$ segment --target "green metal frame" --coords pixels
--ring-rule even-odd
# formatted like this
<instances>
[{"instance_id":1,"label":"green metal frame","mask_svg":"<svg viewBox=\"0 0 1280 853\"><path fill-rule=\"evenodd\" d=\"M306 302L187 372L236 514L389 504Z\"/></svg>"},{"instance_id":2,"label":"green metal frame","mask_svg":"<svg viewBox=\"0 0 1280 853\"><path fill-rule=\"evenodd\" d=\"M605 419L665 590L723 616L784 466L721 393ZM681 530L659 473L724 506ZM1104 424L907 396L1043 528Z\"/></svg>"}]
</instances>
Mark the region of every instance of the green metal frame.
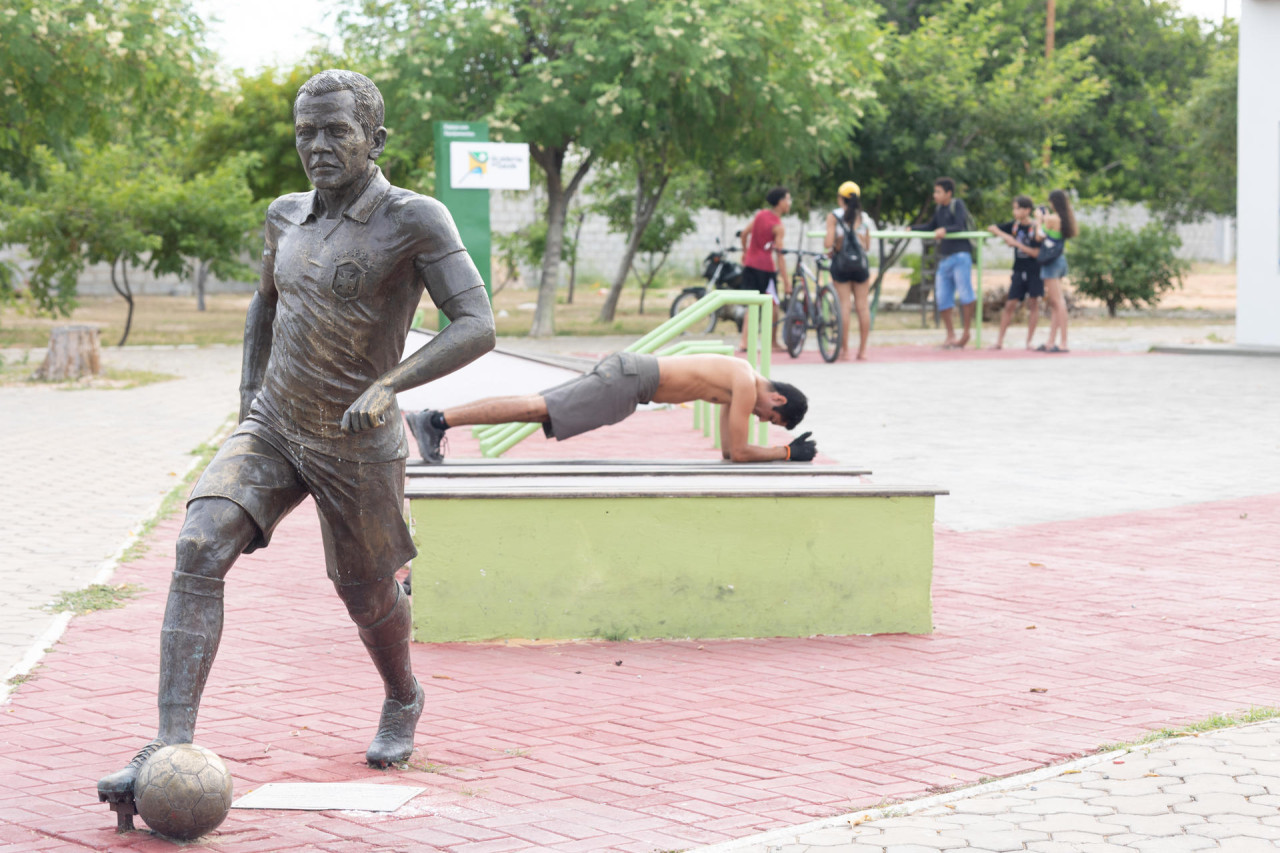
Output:
<instances>
[{"instance_id":1,"label":"green metal frame","mask_svg":"<svg viewBox=\"0 0 1280 853\"><path fill-rule=\"evenodd\" d=\"M976 282L975 347L982 348L982 293L983 261L985 241L994 236L986 231L948 233L948 239L969 239L976 240L974 260L977 272ZM913 239L932 240L936 239L934 232L926 231L877 231L869 231L869 236L874 239ZM880 298L881 289L879 283L874 289L870 309L872 329L873 328ZM809 237L825 237L825 232L806 232Z\"/></svg>"},{"instance_id":2,"label":"green metal frame","mask_svg":"<svg viewBox=\"0 0 1280 853\"><path fill-rule=\"evenodd\" d=\"M725 305L741 304L746 306L747 358L754 368L765 377L769 377L771 369L771 336L761 336L761 328L772 329L772 296L753 292L714 290L624 349L628 352L654 353ZM497 457L536 432L541 426L535 423L509 423L479 427L474 432L480 443L480 450L485 457ZM757 437L757 444L767 444L767 424L758 422L752 415L753 432ZM710 427L705 424L707 418L704 412L704 435L711 435ZM695 407L695 425L699 412ZM722 348L722 344L710 344Z\"/></svg>"}]
</instances>

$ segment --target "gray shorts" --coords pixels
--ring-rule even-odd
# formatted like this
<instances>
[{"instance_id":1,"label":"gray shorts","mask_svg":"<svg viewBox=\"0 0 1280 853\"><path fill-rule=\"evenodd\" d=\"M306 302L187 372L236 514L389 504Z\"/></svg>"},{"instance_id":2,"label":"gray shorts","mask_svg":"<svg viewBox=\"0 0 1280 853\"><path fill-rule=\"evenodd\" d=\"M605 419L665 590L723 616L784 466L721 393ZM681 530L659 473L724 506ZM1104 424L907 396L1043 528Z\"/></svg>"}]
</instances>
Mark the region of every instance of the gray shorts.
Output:
<instances>
[{"instance_id":1,"label":"gray shorts","mask_svg":"<svg viewBox=\"0 0 1280 853\"><path fill-rule=\"evenodd\" d=\"M548 420L543 426L546 437L564 440L599 427L614 424L631 415L640 404L649 402L657 389L659 380L658 359L652 355L622 352L610 355L595 365L590 372L542 392L548 411Z\"/></svg>"}]
</instances>

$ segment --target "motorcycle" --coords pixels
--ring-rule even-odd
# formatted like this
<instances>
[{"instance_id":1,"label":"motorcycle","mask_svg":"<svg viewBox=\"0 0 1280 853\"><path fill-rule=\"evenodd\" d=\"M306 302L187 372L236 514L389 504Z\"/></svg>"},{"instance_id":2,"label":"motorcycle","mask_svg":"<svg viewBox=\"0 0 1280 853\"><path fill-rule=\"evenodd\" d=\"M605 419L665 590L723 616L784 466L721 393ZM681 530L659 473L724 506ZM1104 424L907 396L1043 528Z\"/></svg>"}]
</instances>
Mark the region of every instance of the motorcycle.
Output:
<instances>
[{"instance_id":1,"label":"motorcycle","mask_svg":"<svg viewBox=\"0 0 1280 853\"><path fill-rule=\"evenodd\" d=\"M716 248L704 260L701 276L709 285L687 287L674 299L668 316L673 317L702 298L712 289L740 289L743 273L741 265L729 259L728 254L741 250L736 247L722 249L718 238ZM708 316L706 326L701 328L701 333L711 335L720 321L732 321L741 333L746 314L745 305L733 304L723 306ZM692 327L687 333L693 333Z\"/></svg>"}]
</instances>

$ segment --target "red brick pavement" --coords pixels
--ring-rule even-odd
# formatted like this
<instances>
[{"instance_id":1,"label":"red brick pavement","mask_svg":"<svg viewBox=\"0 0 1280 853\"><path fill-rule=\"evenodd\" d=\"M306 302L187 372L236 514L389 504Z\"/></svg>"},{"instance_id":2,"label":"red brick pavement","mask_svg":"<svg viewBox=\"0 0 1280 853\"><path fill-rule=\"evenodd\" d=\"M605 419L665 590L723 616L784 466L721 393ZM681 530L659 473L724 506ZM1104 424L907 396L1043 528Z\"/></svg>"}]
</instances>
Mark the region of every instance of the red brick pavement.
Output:
<instances>
[{"instance_id":1,"label":"red brick pavement","mask_svg":"<svg viewBox=\"0 0 1280 853\"><path fill-rule=\"evenodd\" d=\"M429 696L414 770L378 772L362 765L380 703L376 676L325 577L314 512L304 505L278 529L271 549L243 558L229 578L224 642L203 703L198 740L227 759L240 794L267 781L354 781L421 785L428 790L396 814L234 810L221 828L194 848L222 851L654 851L714 842L871 803L1033 768L1171 723L1250 706L1279 704L1280 660L1273 642L1280 626L1280 494L1097 519L937 537L934 634L705 641L416 645L415 664ZM111 813L95 801L94 780L117 766L153 733L157 638L178 518L154 530L149 554L117 571L116 581L142 584L147 591L125 608L78 616L61 641L0 713L0 850L168 850L173 846L144 832L118 838ZM630 429L647 433L684 412L633 417ZM612 441L605 432L566 445L583 457L588 440Z\"/></svg>"}]
</instances>

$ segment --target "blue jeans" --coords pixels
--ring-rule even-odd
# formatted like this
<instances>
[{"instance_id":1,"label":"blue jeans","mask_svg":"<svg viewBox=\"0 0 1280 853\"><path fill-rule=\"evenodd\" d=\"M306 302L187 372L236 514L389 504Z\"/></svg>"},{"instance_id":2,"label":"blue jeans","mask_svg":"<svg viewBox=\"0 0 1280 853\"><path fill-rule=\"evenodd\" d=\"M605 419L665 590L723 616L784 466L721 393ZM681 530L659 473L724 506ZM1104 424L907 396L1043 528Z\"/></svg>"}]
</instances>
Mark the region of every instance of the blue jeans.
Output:
<instances>
[{"instance_id":1,"label":"blue jeans","mask_svg":"<svg viewBox=\"0 0 1280 853\"><path fill-rule=\"evenodd\" d=\"M942 258L939 263L936 276L936 297L938 309L944 311L955 307L957 296L961 305L967 305L976 301L971 279L972 259L968 252L960 252Z\"/></svg>"}]
</instances>

